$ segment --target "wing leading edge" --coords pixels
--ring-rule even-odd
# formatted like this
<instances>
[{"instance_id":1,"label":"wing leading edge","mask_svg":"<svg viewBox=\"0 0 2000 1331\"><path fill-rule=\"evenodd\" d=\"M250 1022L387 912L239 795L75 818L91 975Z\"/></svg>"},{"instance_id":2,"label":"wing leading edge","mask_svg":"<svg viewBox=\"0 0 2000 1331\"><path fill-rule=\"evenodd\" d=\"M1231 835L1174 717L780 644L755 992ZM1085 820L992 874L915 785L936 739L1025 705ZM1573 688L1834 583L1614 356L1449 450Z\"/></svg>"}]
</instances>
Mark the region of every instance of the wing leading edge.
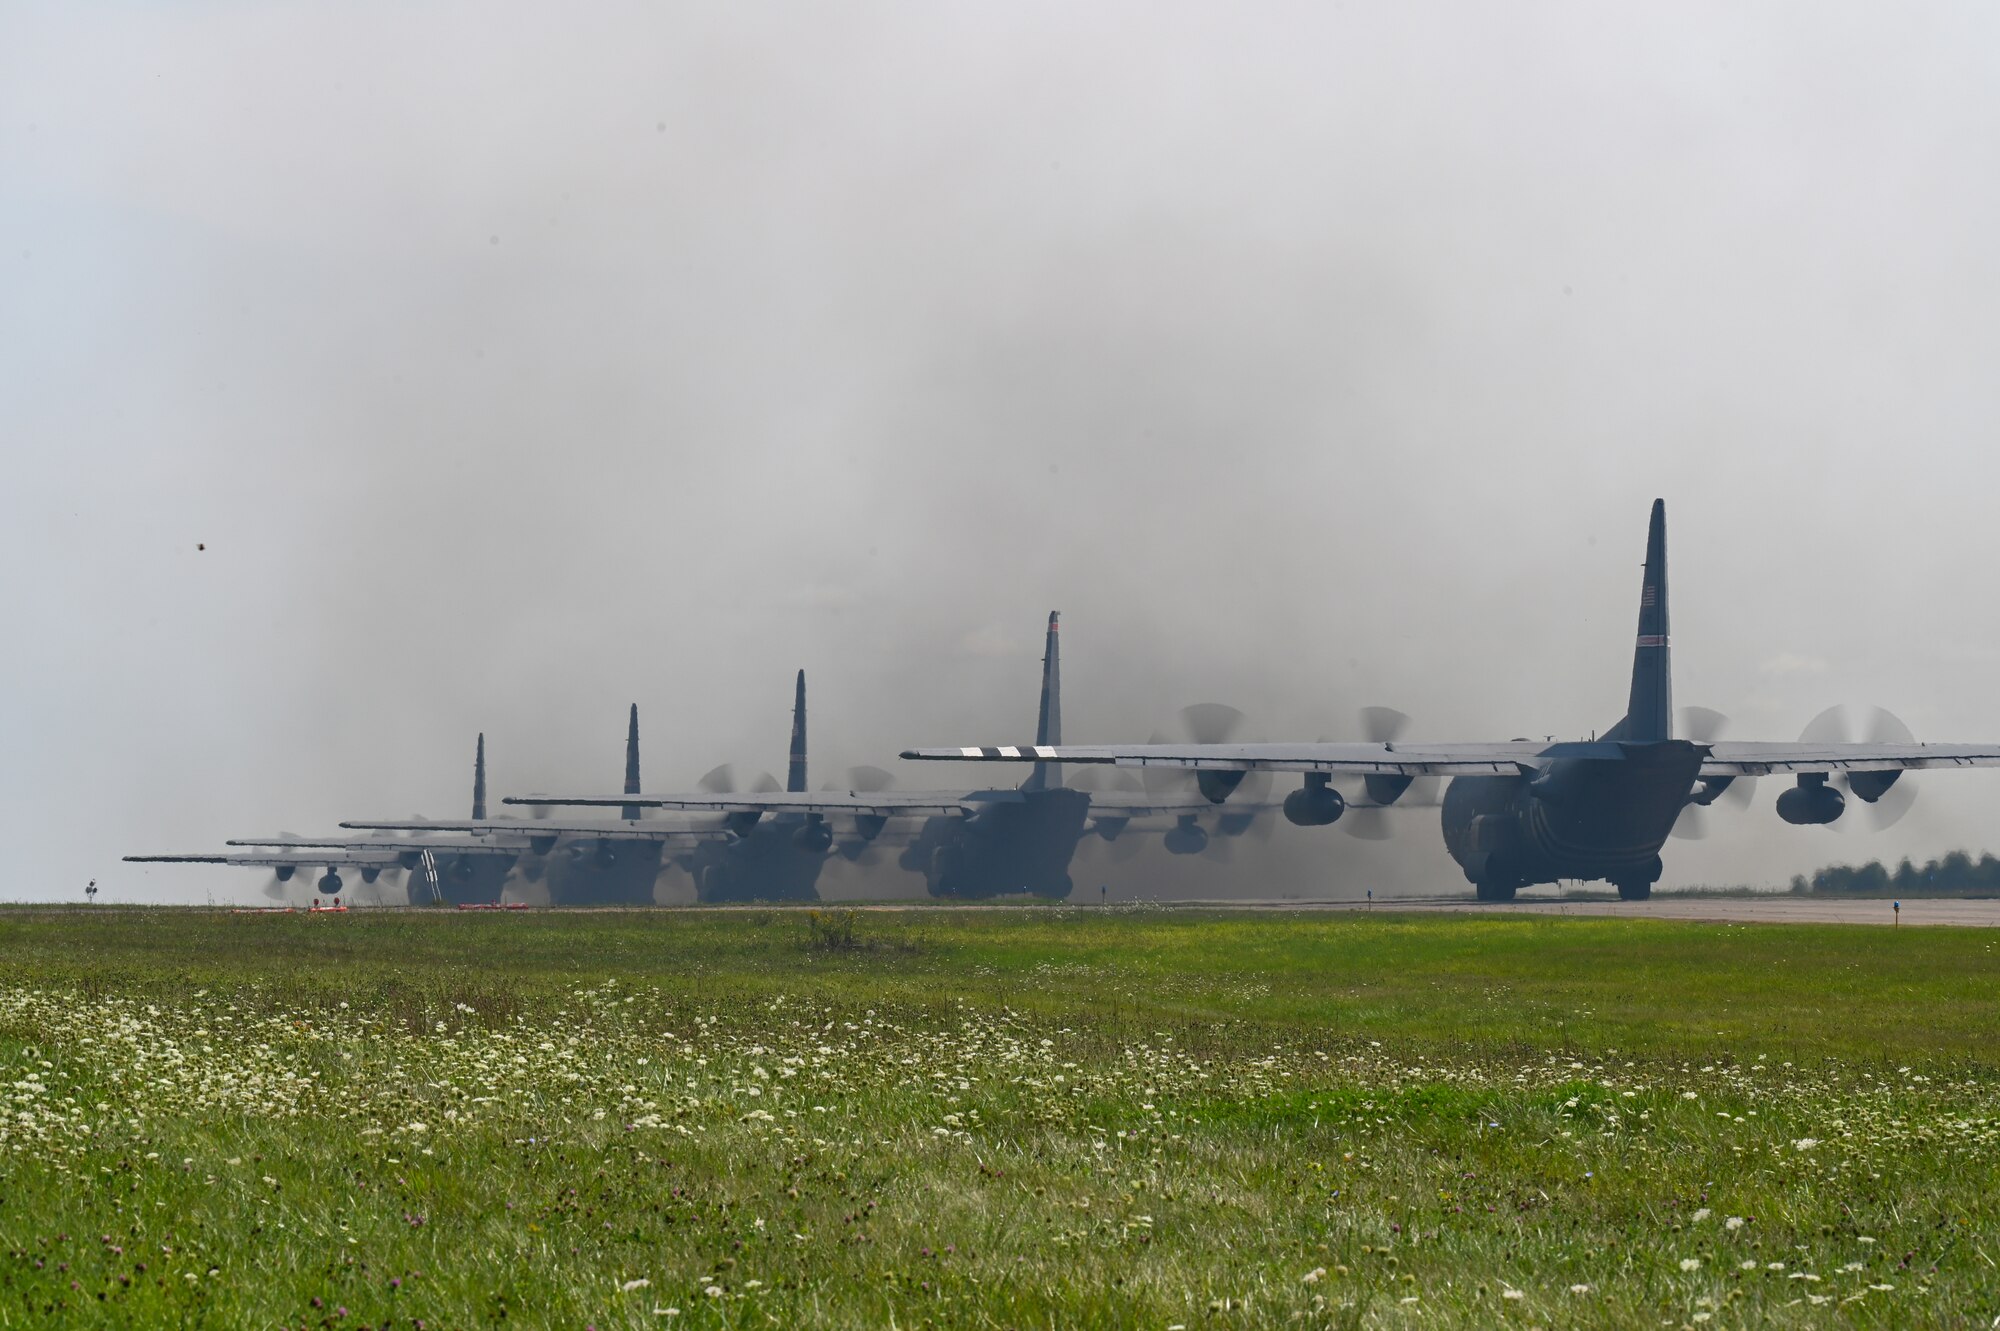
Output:
<instances>
[{"instance_id":1,"label":"wing leading edge","mask_svg":"<svg viewBox=\"0 0 2000 1331\"><path fill-rule=\"evenodd\" d=\"M594 807L618 805L724 813L806 813L886 816L965 815L992 803L1019 802L1023 796L1013 791L952 793L930 792L776 792L729 796L720 794L579 796L533 794L505 797L505 804Z\"/></svg>"},{"instance_id":2,"label":"wing leading edge","mask_svg":"<svg viewBox=\"0 0 2000 1331\"><path fill-rule=\"evenodd\" d=\"M937 761L1054 762L1193 770L1270 771L1359 775L1437 776L1533 774L1544 763L1563 758L1618 759L1626 746L1617 741L1514 742L1394 744L1362 743L1206 745L989 746L915 749L902 752L903 759ZM1719 742L1707 745L1700 775L1706 777L1764 775L1775 773L1889 771L2000 766L2000 744L1941 743L1841 744Z\"/></svg>"}]
</instances>

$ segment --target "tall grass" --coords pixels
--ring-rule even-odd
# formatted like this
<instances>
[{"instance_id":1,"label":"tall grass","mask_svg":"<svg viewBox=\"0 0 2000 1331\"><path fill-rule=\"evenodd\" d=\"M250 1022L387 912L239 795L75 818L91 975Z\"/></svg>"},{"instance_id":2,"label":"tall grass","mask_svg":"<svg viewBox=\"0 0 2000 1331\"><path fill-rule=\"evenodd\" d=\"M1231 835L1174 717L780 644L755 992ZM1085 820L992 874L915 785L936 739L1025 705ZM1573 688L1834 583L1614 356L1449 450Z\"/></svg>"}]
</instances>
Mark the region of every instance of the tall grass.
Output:
<instances>
[{"instance_id":1,"label":"tall grass","mask_svg":"<svg viewBox=\"0 0 2000 1331\"><path fill-rule=\"evenodd\" d=\"M1086 910L818 916L792 911L311 918L96 910L0 914L0 1325L439 1326L841 1325L1246 1327L1276 1325L1986 1325L2000 1310L2000 1090L1996 939L1982 931L1721 926L1599 919L1213 916Z\"/></svg>"}]
</instances>

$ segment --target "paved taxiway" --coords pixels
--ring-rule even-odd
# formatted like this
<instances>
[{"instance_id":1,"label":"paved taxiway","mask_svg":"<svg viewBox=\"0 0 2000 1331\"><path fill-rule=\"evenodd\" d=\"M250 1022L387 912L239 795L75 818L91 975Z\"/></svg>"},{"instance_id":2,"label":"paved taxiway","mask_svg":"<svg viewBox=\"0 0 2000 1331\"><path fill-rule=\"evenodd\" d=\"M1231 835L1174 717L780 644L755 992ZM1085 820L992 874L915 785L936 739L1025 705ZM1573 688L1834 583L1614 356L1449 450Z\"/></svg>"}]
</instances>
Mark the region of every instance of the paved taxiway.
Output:
<instances>
[{"instance_id":1,"label":"paved taxiway","mask_svg":"<svg viewBox=\"0 0 2000 1331\"><path fill-rule=\"evenodd\" d=\"M1430 898L1378 899L1374 902L1281 900L1180 902L1171 904L1220 908L1258 908L1308 910L1358 910L1611 916L1711 922L1897 924L1891 900L1818 898L1773 894L1768 897L1677 897L1667 894L1639 903L1593 900L1526 899L1504 904ZM2000 927L2000 899L1903 899L1899 923L1906 926Z\"/></svg>"}]
</instances>

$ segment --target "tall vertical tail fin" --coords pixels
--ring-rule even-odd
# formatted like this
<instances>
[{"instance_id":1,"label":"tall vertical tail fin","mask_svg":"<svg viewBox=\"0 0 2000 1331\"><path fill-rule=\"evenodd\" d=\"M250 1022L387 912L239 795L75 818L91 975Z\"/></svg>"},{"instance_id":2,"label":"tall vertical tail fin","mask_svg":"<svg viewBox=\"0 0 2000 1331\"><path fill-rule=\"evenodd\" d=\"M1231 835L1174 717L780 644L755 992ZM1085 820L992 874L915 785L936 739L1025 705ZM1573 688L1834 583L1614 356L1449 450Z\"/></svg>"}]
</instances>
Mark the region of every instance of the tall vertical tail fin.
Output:
<instances>
[{"instance_id":1,"label":"tall vertical tail fin","mask_svg":"<svg viewBox=\"0 0 2000 1331\"><path fill-rule=\"evenodd\" d=\"M1058 745L1062 742L1059 646L1059 612L1051 611L1047 627L1040 704L1035 741L1037 745ZM1045 789L1061 783L1060 764L1037 762L1022 789Z\"/></svg>"},{"instance_id":2,"label":"tall vertical tail fin","mask_svg":"<svg viewBox=\"0 0 2000 1331\"><path fill-rule=\"evenodd\" d=\"M1651 513L1627 714L1617 732L1619 738L1630 741L1655 741L1672 739L1672 693L1665 511L1663 500L1656 498Z\"/></svg>"},{"instance_id":3,"label":"tall vertical tail fin","mask_svg":"<svg viewBox=\"0 0 2000 1331\"><path fill-rule=\"evenodd\" d=\"M797 673L786 790L792 792L803 792L807 790L807 725L805 672L801 669Z\"/></svg>"},{"instance_id":4,"label":"tall vertical tail fin","mask_svg":"<svg viewBox=\"0 0 2000 1331\"><path fill-rule=\"evenodd\" d=\"M476 821L487 819L487 799L486 764L483 731L477 738L472 801L471 818Z\"/></svg>"},{"instance_id":5,"label":"tall vertical tail fin","mask_svg":"<svg viewBox=\"0 0 2000 1331\"><path fill-rule=\"evenodd\" d=\"M630 707L626 748L625 776L623 794L637 795L641 790L638 708L635 703ZM627 820L635 820L641 817L642 811L638 805L621 805L621 817Z\"/></svg>"}]
</instances>

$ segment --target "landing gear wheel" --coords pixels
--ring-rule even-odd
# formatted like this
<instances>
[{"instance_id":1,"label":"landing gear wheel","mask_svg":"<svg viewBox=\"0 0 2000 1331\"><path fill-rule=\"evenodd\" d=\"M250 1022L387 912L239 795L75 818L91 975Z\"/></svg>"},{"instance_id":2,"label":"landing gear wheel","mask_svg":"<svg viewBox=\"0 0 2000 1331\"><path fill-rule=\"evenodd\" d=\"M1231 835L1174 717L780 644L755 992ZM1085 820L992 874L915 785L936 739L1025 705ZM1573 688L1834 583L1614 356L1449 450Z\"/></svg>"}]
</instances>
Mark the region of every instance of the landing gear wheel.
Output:
<instances>
[{"instance_id":1,"label":"landing gear wheel","mask_svg":"<svg viewBox=\"0 0 2000 1331\"><path fill-rule=\"evenodd\" d=\"M1625 881L1616 884L1619 898L1624 901L1644 901L1650 898L1653 884L1649 881Z\"/></svg>"},{"instance_id":2,"label":"landing gear wheel","mask_svg":"<svg viewBox=\"0 0 2000 1331\"><path fill-rule=\"evenodd\" d=\"M1485 902L1508 902L1515 899L1517 888L1515 884L1509 881L1494 879L1484 879L1475 884L1476 896L1478 900Z\"/></svg>"}]
</instances>

